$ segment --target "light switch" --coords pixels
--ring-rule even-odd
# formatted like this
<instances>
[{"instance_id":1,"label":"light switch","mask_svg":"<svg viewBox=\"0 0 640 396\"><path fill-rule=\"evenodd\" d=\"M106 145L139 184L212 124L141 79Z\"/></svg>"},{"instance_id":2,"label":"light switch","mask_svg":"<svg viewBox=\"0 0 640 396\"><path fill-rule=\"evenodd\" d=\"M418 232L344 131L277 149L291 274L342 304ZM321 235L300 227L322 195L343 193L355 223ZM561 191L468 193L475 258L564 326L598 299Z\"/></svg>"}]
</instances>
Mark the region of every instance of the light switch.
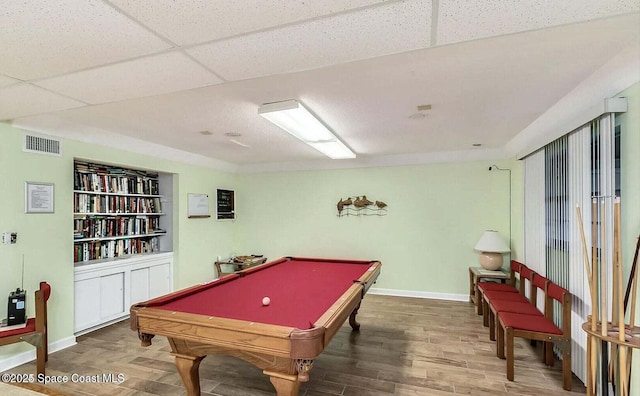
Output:
<instances>
[{"instance_id":1,"label":"light switch","mask_svg":"<svg viewBox=\"0 0 640 396\"><path fill-rule=\"evenodd\" d=\"M13 232L14 233L8 233L8 232L2 234L2 240L3 244L15 244L17 241L17 233Z\"/></svg>"}]
</instances>

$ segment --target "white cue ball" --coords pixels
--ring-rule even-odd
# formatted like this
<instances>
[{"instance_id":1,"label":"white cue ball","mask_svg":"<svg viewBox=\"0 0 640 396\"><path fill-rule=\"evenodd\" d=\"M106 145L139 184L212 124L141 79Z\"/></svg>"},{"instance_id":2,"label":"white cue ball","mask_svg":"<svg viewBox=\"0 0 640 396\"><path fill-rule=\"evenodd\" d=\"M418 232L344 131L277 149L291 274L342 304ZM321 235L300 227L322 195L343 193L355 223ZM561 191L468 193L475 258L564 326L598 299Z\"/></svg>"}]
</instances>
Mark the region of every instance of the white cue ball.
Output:
<instances>
[{"instance_id":1,"label":"white cue ball","mask_svg":"<svg viewBox=\"0 0 640 396\"><path fill-rule=\"evenodd\" d=\"M270 303L270 299L269 297L265 297L262 299L262 303L264 306L268 306Z\"/></svg>"}]
</instances>

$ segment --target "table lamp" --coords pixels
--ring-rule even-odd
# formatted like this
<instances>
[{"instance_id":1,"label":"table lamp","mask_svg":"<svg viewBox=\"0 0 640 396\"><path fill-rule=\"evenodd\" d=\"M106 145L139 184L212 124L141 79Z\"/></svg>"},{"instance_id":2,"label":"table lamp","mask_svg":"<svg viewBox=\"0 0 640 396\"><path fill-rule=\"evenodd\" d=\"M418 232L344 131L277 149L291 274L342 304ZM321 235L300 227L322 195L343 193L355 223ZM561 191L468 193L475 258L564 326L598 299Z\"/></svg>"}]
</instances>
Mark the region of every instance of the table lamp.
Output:
<instances>
[{"instance_id":1,"label":"table lamp","mask_svg":"<svg viewBox=\"0 0 640 396\"><path fill-rule=\"evenodd\" d=\"M503 263L503 258L501 254L510 252L510 248L502 238L497 231L487 230L483 234L474 249L481 252L480 257L480 265L487 270L497 270L501 268Z\"/></svg>"}]
</instances>

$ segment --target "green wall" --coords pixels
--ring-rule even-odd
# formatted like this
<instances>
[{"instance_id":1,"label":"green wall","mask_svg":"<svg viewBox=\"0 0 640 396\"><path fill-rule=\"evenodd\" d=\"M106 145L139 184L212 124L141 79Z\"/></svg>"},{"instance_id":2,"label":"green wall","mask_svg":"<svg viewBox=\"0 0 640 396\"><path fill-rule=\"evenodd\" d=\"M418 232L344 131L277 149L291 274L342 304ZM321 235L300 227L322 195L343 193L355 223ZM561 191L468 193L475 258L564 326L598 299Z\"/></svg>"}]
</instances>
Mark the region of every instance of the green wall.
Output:
<instances>
[{"instance_id":1,"label":"green wall","mask_svg":"<svg viewBox=\"0 0 640 396\"><path fill-rule=\"evenodd\" d=\"M628 112L618 116L622 127L621 144L622 167L621 172L621 184L623 201L621 203L622 217L623 253L622 257L623 263L623 277L625 285L631 269L637 238L640 234L640 96L640 82L627 89L618 96L627 97L628 103ZM632 386L630 396L640 396L640 363L640 352L637 348L634 353L633 361ZM640 319L640 292L636 300L635 325L639 327Z\"/></svg>"},{"instance_id":2,"label":"green wall","mask_svg":"<svg viewBox=\"0 0 640 396\"><path fill-rule=\"evenodd\" d=\"M27 312L31 317L34 312L33 293L42 279L52 284L52 296L49 302L49 341L53 342L73 336L73 288L74 284L72 246L73 157L100 162L119 164L134 168L151 169L174 174L174 286L178 288L214 278L213 262L216 255L228 255L233 248L233 236L236 222L215 222L214 217L202 219L187 219L187 193L208 193L212 198L217 187L235 188L235 175L207 168L193 166L129 152L64 139L62 157L26 153L22 151L22 131L0 122L0 181L0 232L18 232L17 244L11 245L0 244L0 265L2 269L0 280L0 295L4 296L21 284L21 266L23 254L25 263L25 279L24 286L28 294ZM55 214L24 214L24 185L25 181L55 183ZM33 350L29 346L17 344L0 348L0 361L19 351ZM0 304L0 317L6 317L6 304ZM168 219L163 218L160 223L165 224ZM213 209L213 199L209 206Z\"/></svg>"},{"instance_id":3,"label":"green wall","mask_svg":"<svg viewBox=\"0 0 640 396\"><path fill-rule=\"evenodd\" d=\"M407 291L464 295L468 294L468 266L478 264L478 254L472 249L485 229L496 229L506 238L509 227L509 172L488 172L488 166L495 162L460 162L456 163L340 170L245 174L239 175L238 214L238 245L244 247L247 253L261 253L271 258L289 255L321 256L381 260L383 264L382 274L378 280L377 288ZM365 194L370 201L381 200L388 204L386 216L338 217L336 205L340 198ZM513 167L514 163L504 161L495 163L502 168ZM519 165L512 177L519 179Z\"/></svg>"},{"instance_id":4,"label":"green wall","mask_svg":"<svg viewBox=\"0 0 640 396\"><path fill-rule=\"evenodd\" d=\"M0 264L4 268L0 283L0 290L7 292L20 285L22 255L25 260L25 287L28 292L28 315L34 315L32 294L41 279L52 283L53 293L49 305L51 343L73 337L72 195L74 158L170 173L174 174L174 287L181 288L213 278L213 259L219 255L261 253L272 259L287 255L298 255L380 259L384 264L377 288L462 298L468 293L467 266L477 265L478 254L472 249L484 229L496 229L506 238L509 232L509 181L507 172L488 172L488 166L494 163L503 168L512 168L514 258L521 244L520 219L521 205L516 204L520 191L520 163L507 161L474 162L324 171L236 174L205 168L70 140L63 140L63 157L26 153L22 152L22 131L0 122L0 177L3 182L0 192L0 232L18 232L18 244L0 246ZM187 218L187 193L208 193L211 197L211 215L215 214L213 198L216 188L235 188L238 217L235 222ZM24 214L24 185L25 181L55 183L55 214ZM363 194L389 204L386 217L337 217L336 204L340 198ZM0 361L30 348L24 345L0 347ZM0 316L6 316L6 306L0 305Z\"/></svg>"}]
</instances>

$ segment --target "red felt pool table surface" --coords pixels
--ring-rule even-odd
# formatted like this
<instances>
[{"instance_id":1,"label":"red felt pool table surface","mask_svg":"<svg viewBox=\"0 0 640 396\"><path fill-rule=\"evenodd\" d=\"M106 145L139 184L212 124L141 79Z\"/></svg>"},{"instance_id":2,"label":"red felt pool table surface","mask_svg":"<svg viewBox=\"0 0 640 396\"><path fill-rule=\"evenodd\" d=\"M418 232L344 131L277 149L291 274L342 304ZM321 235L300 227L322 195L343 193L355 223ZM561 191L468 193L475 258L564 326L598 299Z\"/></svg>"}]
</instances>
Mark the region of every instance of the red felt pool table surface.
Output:
<instances>
[{"instance_id":1,"label":"red felt pool table surface","mask_svg":"<svg viewBox=\"0 0 640 396\"><path fill-rule=\"evenodd\" d=\"M143 346L149 346L153 337L158 335L167 337L179 373L189 396L200 396L199 365L206 356L224 354L241 359L263 370L270 380L279 396L294 396L299 394L300 383L307 381L314 361L325 349L347 318L354 332L361 328L356 318L362 299L380 273L381 265L380 261L370 261L288 257L240 271L232 275L131 306L131 329L137 332ZM267 306L262 305L263 297L270 297L271 303Z\"/></svg>"},{"instance_id":2,"label":"red felt pool table surface","mask_svg":"<svg viewBox=\"0 0 640 396\"><path fill-rule=\"evenodd\" d=\"M171 295L166 299L155 300L149 307L172 311L211 316L306 329L312 328L314 324L348 288L373 266L373 261L340 260L331 261L301 258L289 258L279 260L244 271L243 276L234 275ZM269 297L271 301L267 307L262 304L263 297Z\"/></svg>"}]
</instances>

